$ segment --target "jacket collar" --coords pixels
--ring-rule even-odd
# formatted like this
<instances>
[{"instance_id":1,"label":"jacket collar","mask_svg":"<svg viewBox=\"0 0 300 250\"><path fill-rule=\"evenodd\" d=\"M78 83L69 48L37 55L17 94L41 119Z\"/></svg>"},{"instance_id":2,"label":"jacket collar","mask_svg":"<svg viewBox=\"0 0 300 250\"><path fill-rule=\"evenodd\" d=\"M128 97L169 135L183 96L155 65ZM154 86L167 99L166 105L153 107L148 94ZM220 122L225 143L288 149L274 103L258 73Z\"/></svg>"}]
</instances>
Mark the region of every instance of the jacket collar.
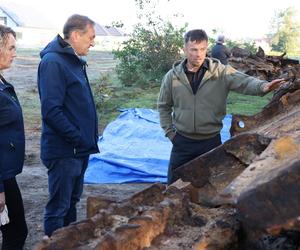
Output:
<instances>
[{"instance_id":1,"label":"jacket collar","mask_svg":"<svg viewBox=\"0 0 300 250\"><path fill-rule=\"evenodd\" d=\"M58 53L67 54L79 60L82 65L86 65L86 61L76 54L74 50L69 43L68 43L58 34L40 53L40 57L43 58L43 56L50 52L54 52Z\"/></svg>"},{"instance_id":2,"label":"jacket collar","mask_svg":"<svg viewBox=\"0 0 300 250\"><path fill-rule=\"evenodd\" d=\"M209 62L207 58L205 58L203 64L199 67L198 72L202 67L204 67L202 68L209 69ZM182 67L183 65L184 72L188 72L187 65L187 60L186 58L183 62Z\"/></svg>"},{"instance_id":3,"label":"jacket collar","mask_svg":"<svg viewBox=\"0 0 300 250\"><path fill-rule=\"evenodd\" d=\"M7 88L13 88L13 85L12 85L6 81L4 77L0 74L0 90L2 91L6 89Z\"/></svg>"}]
</instances>

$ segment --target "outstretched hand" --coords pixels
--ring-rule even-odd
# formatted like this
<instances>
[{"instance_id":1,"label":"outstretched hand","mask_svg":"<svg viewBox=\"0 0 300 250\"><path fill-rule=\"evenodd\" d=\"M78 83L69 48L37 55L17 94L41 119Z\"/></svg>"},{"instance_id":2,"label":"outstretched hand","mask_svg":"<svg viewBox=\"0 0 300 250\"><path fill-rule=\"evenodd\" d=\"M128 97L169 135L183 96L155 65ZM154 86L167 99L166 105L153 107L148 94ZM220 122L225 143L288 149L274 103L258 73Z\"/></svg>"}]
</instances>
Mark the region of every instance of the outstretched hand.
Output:
<instances>
[{"instance_id":1,"label":"outstretched hand","mask_svg":"<svg viewBox=\"0 0 300 250\"><path fill-rule=\"evenodd\" d=\"M287 81L283 78L279 79L276 79L270 82L269 82L264 86L263 90L266 94L267 93L275 89L276 89L284 83Z\"/></svg>"}]
</instances>

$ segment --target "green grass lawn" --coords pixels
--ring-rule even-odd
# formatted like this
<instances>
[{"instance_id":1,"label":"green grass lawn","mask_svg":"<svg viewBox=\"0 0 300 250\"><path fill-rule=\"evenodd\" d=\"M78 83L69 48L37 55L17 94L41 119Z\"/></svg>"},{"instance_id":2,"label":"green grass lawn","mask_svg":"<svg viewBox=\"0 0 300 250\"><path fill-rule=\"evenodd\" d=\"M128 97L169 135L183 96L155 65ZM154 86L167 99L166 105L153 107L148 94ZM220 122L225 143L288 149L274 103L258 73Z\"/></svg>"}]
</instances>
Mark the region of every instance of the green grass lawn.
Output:
<instances>
[{"instance_id":1,"label":"green grass lawn","mask_svg":"<svg viewBox=\"0 0 300 250\"><path fill-rule=\"evenodd\" d=\"M99 92L95 86L95 84L92 84L94 92L95 101L100 119L100 127L103 129L108 123L116 118L120 113L120 109L127 108L147 108L156 109L156 103L159 90L159 86L155 87L148 88L130 87L123 87L119 86L115 87L109 86L111 87L105 86L110 89L103 92L108 92L103 99L103 93Z\"/></svg>"},{"instance_id":2,"label":"green grass lawn","mask_svg":"<svg viewBox=\"0 0 300 250\"><path fill-rule=\"evenodd\" d=\"M40 107L40 103L37 92L29 91L25 92L27 93L23 93L22 98L20 98L20 101L22 106L24 118L24 121L26 125L35 126L40 123L41 116Z\"/></svg>"},{"instance_id":3,"label":"green grass lawn","mask_svg":"<svg viewBox=\"0 0 300 250\"><path fill-rule=\"evenodd\" d=\"M242 95L234 92L230 92L230 93L227 100L227 114L235 114L252 115L258 113L271 99L273 94L269 94L263 97L255 96Z\"/></svg>"}]
</instances>

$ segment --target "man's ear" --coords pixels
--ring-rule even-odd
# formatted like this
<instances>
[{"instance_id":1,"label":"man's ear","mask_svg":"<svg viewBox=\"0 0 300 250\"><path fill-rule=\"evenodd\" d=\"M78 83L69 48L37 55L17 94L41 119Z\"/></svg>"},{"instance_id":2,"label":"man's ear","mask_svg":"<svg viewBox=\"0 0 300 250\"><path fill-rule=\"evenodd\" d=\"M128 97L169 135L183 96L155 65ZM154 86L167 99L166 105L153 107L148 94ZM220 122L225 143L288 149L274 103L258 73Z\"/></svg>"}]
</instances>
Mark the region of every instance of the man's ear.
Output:
<instances>
[{"instance_id":1,"label":"man's ear","mask_svg":"<svg viewBox=\"0 0 300 250\"><path fill-rule=\"evenodd\" d=\"M70 37L72 41L77 41L80 35L79 31L77 30L75 30L71 32Z\"/></svg>"}]
</instances>

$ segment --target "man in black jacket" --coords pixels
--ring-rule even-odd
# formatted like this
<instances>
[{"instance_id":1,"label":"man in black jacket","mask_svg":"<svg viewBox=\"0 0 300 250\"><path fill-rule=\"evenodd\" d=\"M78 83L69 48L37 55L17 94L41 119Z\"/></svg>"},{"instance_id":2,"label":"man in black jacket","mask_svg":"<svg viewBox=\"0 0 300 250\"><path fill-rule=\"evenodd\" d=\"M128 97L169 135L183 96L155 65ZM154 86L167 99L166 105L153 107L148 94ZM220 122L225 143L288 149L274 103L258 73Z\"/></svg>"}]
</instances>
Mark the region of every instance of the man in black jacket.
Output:
<instances>
[{"instance_id":1,"label":"man in black jacket","mask_svg":"<svg viewBox=\"0 0 300 250\"><path fill-rule=\"evenodd\" d=\"M231 54L229 49L224 45L225 39L224 35L219 35L217 39L216 44L212 49L211 56L214 58L219 59L222 64L227 65L228 63L228 58L229 58Z\"/></svg>"},{"instance_id":2,"label":"man in black jacket","mask_svg":"<svg viewBox=\"0 0 300 250\"><path fill-rule=\"evenodd\" d=\"M71 222L76 221L76 204L80 199L83 189L83 182L84 174L88 164L89 155L98 152L98 130L97 115L95 106L86 71L86 61L81 57L87 55L90 47L94 46L95 31L94 26L94 22L86 16L76 15L72 15L67 21L63 28L64 38L58 35L53 41L49 43L46 47L40 54L42 59L39 65L38 74L38 85L41 103L42 121L41 152L41 158L48 171L49 200L45 208L44 221L44 228L46 236L51 236L56 229L69 225Z\"/></svg>"}]
</instances>

